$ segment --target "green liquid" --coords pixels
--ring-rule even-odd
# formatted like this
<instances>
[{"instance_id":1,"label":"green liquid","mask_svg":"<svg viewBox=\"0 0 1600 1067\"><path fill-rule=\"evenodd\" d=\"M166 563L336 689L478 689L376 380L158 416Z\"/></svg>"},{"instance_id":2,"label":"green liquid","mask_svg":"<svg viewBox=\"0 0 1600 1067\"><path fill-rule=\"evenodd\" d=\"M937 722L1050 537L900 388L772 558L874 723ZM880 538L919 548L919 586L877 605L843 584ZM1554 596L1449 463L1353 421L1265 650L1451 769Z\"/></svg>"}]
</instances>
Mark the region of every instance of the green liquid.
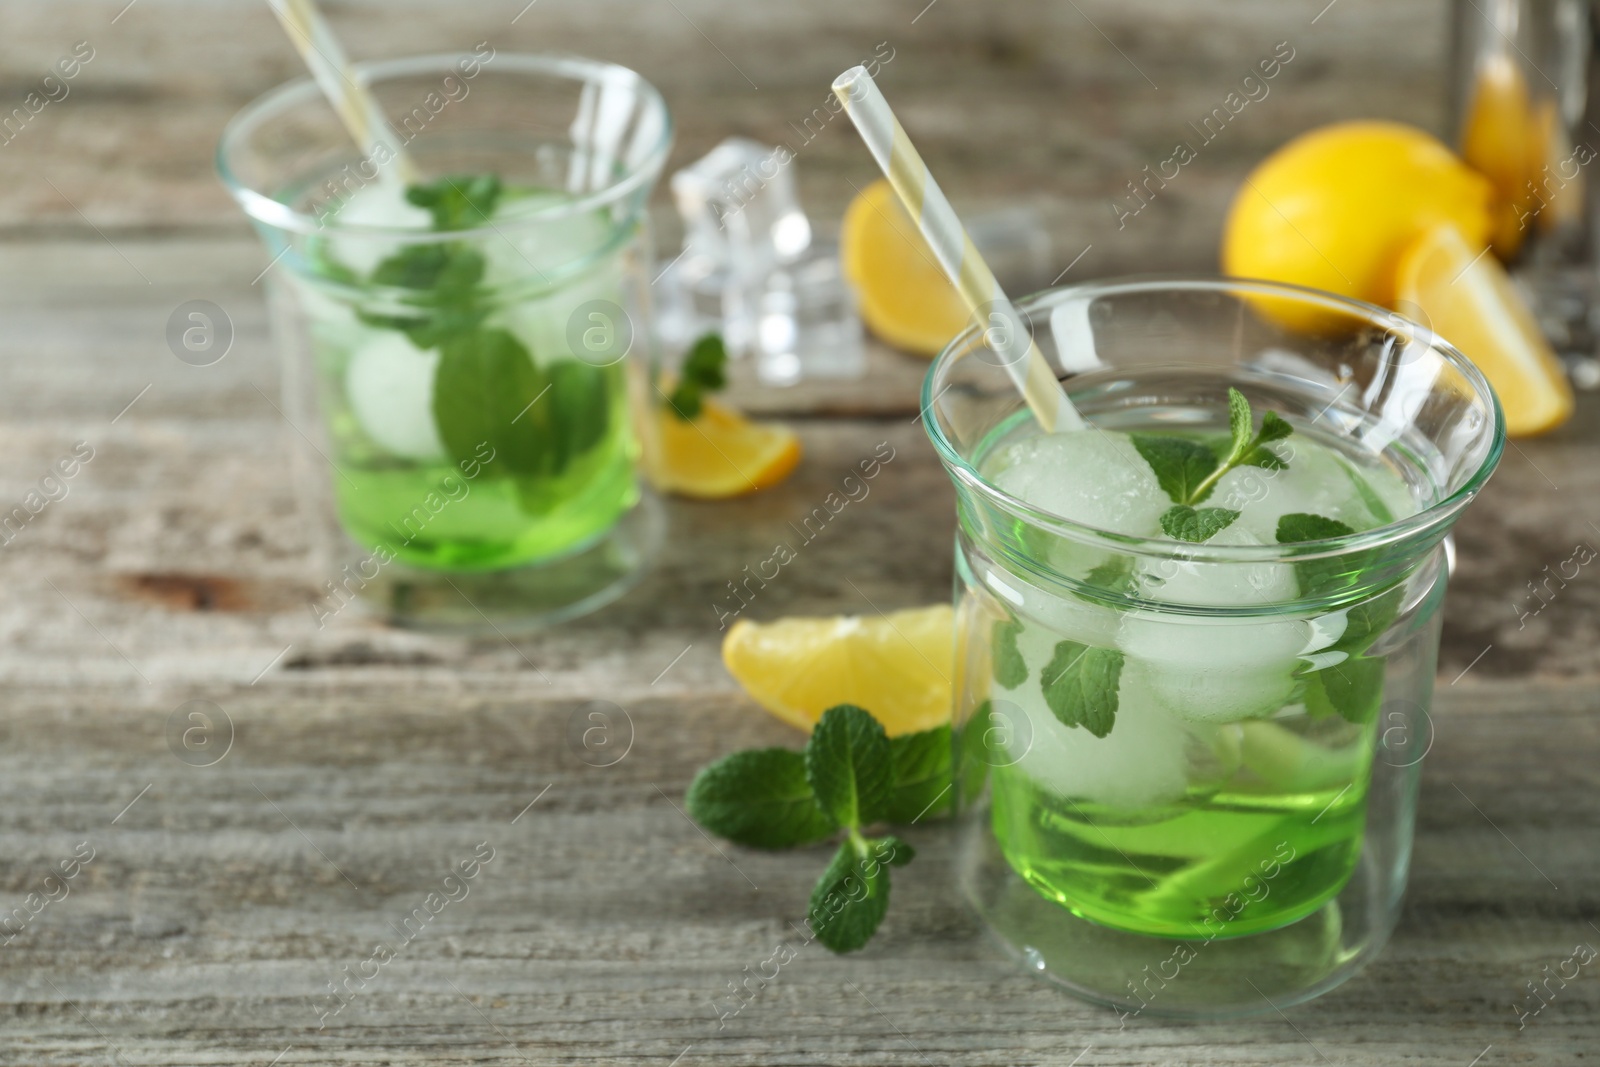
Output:
<instances>
[{"instance_id":1,"label":"green liquid","mask_svg":"<svg viewBox=\"0 0 1600 1067\"><path fill-rule=\"evenodd\" d=\"M1169 809L1133 814L1059 796L1014 768L996 768L992 773L992 824L1001 849L1016 872L1037 890L1082 917L1104 925L1147 934L1189 938L1230 937L1278 928L1312 913L1341 890L1354 869L1361 846L1366 787L1364 771L1353 781L1321 788L1275 789L1263 786L1247 769L1228 787L1207 797L1183 800ZM1370 749L1370 736L1359 743Z\"/></svg>"},{"instance_id":2,"label":"green liquid","mask_svg":"<svg viewBox=\"0 0 1600 1067\"><path fill-rule=\"evenodd\" d=\"M1360 860L1378 712L1388 668L1373 644L1395 618L1399 593L1377 595L1308 646L1281 604L1294 598L1299 577L1268 569L1246 570L1244 579L1211 572L1220 595L1259 596L1260 616L1196 624L1181 617L1120 610L1116 602L1035 585L1027 574L982 562L1007 598L995 598L981 574L962 575L972 611L968 645L993 647L995 627L1015 627L1010 655L990 654L995 673L985 697L1009 708L1001 747L984 755L994 840L1012 869L1044 897L1097 924L1146 935L1211 940L1281 928L1315 912L1344 888ZM1298 450L1283 481L1269 484L1281 510L1341 516L1356 529L1367 529L1416 510L1403 481L1338 439L1301 424L1292 440ZM1104 738L1057 719L1041 691L1042 671L1063 641L1121 653L1116 720ZM1010 534L1015 551L1104 589L1135 578L1104 550L1088 550L1022 525ZM1037 432L1021 422L1000 427L986 454L1004 457L1003 446ZM1189 421L1186 435L1199 441L1217 433L1200 416ZM995 745L986 722L964 747ZM1159 599L1164 587L1144 576L1140 589ZM1247 515L1259 498L1232 505ZM1349 582L1360 582L1359 559Z\"/></svg>"},{"instance_id":3,"label":"green liquid","mask_svg":"<svg viewBox=\"0 0 1600 1067\"><path fill-rule=\"evenodd\" d=\"M408 465L390 464L345 468L335 482L339 516L352 537L369 549L386 548L401 562L423 568L463 571L495 570L571 554L601 538L638 500L632 439L626 423L620 368L611 387L612 397L606 429L592 447L572 459L559 476L510 478L497 475L495 459L479 465L476 477L466 477L473 468L446 464Z\"/></svg>"},{"instance_id":4,"label":"green liquid","mask_svg":"<svg viewBox=\"0 0 1600 1067\"><path fill-rule=\"evenodd\" d=\"M304 285L320 403L329 428L336 508L348 536L370 551L387 550L401 564L433 570L479 572L561 560L601 540L639 500L626 361L606 351L590 361L574 358L573 324L593 326L580 312L590 305L621 310L625 271L614 225L600 212L551 223L518 249L505 237L439 246L484 271L501 262L469 293L448 296L474 315L452 333L407 335L401 327L433 321L424 313L442 298L441 282L429 282L397 300L376 304L364 272L349 269L339 259L351 238L337 236L312 244L316 274L355 285L356 298L340 291L319 292L315 276ZM511 186L499 198L513 223L522 205L563 200L565 194Z\"/></svg>"}]
</instances>

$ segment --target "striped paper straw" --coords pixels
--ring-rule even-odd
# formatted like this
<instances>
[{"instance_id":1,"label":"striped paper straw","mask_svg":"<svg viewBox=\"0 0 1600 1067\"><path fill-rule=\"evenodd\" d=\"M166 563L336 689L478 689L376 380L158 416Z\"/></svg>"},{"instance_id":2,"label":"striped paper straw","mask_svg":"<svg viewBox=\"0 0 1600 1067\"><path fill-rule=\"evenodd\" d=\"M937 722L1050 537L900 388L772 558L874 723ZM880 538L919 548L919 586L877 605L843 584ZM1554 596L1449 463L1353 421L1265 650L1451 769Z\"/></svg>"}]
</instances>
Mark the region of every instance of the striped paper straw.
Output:
<instances>
[{"instance_id":1,"label":"striped paper straw","mask_svg":"<svg viewBox=\"0 0 1600 1067\"><path fill-rule=\"evenodd\" d=\"M318 85L333 107L363 155L371 157L381 144L391 152L398 176L407 183L417 180L416 168L402 148L400 140L365 86L350 74L350 64L338 39L314 0L267 0Z\"/></svg>"},{"instance_id":2,"label":"striped paper straw","mask_svg":"<svg viewBox=\"0 0 1600 1067\"><path fill-rule=\"evenodd\" d=\"M954 283L978 327L986 331L986 339L1045 431L1082 429L1086 425L1069 400L1023 320L1001 288L883 96L864 67L858 65L841 74L831 86L908 213L913 217L947 276Z\"/></svg>"}]
</instances>

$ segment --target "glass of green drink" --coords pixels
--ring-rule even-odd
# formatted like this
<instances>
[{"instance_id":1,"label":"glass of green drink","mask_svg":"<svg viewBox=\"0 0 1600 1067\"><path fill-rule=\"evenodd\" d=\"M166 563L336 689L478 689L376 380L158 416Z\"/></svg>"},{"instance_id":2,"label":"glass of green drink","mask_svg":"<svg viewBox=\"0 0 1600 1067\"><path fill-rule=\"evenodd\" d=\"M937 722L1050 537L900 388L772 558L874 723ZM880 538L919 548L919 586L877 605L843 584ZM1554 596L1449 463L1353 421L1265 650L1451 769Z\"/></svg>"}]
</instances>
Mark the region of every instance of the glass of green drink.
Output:
<instances>
[{"instance_id":1,"label":"glass of green drink","mask_svg":"<svg viewBox=\"0 0 1600 1067\"><path fill-rule=\"evenodd\" d=\"M505 55L483 45L469 54L420 57L360 65L356 73L393 124L392 137L363 156L310 79L266 93L232 120L218 149L219 172L267 244L272 322L285 366L284 415L293 427L328 579L313 612L320 624L353 601L397 624L448 629L550 622L594 609L635 583L663 536L660 509L634 474L656 371L648 313L649 261L644 207L671 144L671 124L660 94L629 69L577 58Z\"/></svg>"},{"instance_id":2,"label":"glass of green drink","mask_svg":"<svg viewBox=\"0 0 1600 1067\"><path fill-rule=\"evenodd\" d=\"M1449 529L1495 468L1504 440L1499 406L1481 373L1440 338L1382 309L1293 287L1243 281L1154 279L1067 286L1022 301L1020 312L1090 428L1045 435L1024 408L987 335L970 329L941 354L925 380L924 423L957 489L956 787L962 822L961 885L993 933L1031 969L1122 1014L1213 1016L1270 1011L1327 991L1373 957L1396 922L1407 871L1439 639Z\"/></svg>"}]
</instances>

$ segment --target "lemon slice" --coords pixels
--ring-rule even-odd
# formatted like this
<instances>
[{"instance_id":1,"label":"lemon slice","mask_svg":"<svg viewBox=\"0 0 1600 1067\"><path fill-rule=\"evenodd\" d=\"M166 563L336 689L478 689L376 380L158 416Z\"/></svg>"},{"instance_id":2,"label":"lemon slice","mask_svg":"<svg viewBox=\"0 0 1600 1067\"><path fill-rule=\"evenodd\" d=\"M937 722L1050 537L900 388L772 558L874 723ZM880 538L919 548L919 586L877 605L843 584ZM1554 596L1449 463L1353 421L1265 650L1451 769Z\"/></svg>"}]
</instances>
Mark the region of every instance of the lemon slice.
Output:
<instances>
[{"instance_id":1,"label":"lemon slice","mask_svg":"<svg viewBox=\"0 0 1600 1067\"><path fill-rule=\"evenodd\" d=\"M670 410L659 410L652 448L647 449L646 470L657 489L700 499L719 499L737 496L772 487L785 479L796 468L803 452L794 431L782 425L752 421L731 408L711 400L704 400L699 415L686 422Z\"/></svg>"},{"instance_id":2,"label":"lemon slice","mask_svg":"<svg viewBox=\"0 0 1600 1067\"><path fill-rule=\"evenodd\" d=\"M933 357L967 325L969 315L958 293L940 269L932 251L886 180L880 178L864 188L848 206L841 229L840 256L845 274L857 289L861 316L873 333L893 346Z\"/></svg>"},{"instance_id":3,"label":"lemon slice","mask_svg":"<svg viewBox=\"0 0 1600 1067\"><path fill-rule=\"evenodd\" d=\"M1545 432L1565 422L1572 414L1574 399L1562 367L1500 262L1471 245L1453 226L1443 225L1426 232L1402 254L1396 276L1400 306L1412 305L1421 312L1415 316L1474 361L1490 381L1501 401L1509 436L1525 436Z\"/></svg>"},{"instance_id":4,"label":"lemon slice","mask_svg":"<svg viewBox=\"0 0 1600 1067\"><path fill-rule=\"evenodd\" d=\"M741 619L730 628L722 646L725 667L757 703L783 721L809 732L826 709L841 703L860 705L880 721L890 735L927 730L950 722L954 650L953 611L948 604L894 612L873 618L850 616L786 618L762 625Z\"/></svg>"}]
</instances>

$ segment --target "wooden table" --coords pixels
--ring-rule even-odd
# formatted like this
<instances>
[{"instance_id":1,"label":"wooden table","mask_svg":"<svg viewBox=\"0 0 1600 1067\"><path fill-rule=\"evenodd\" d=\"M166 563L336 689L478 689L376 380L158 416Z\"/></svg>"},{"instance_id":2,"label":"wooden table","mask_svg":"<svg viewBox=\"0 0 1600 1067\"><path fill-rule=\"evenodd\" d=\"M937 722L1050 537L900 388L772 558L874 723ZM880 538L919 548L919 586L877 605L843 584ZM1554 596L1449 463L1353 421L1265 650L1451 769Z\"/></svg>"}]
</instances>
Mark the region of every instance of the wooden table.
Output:
<instances>
[{"instance_id":1,"label":"wooden table","mask_svg":"<svg viewBox=\"0 0 1600 1067\"><path fill-rule=\"evenodd\" d=\"M0 500L8 510L79 440L95 457L0 553L0 842L0 906L28 916L0 953L0 1063L1061 1064L1572 1064L1595 1053L1600 981L1587 969L1520 1030L1513 1004L1580 944L1600 945L1600 726L1600 578L1588 567L1535 617L1527 583L1600 536L1595 400L1561 433L1515 447L1460 529L1408 905L1395 941L1367 972L1312 1005L1225 1026L1132 1022L1061 996L1001 960L945 888L950 841L937 825L911 832L920 852L874 945L848 960L810 949L722 1029L710 1002L789 934L821 856L718 849L675 806L697 766L736 747L799 740L744 699L720 666L714 603L742 564L755 561L881 440L897 451L871 492L760 594L750 616L888 609L943 600L950 586L951 494L913 418L921 362L875 348L870 385L735 392L745 405L793 420L808 451L802 470L779 490L727 504L671 504L672 547L642 589L592 618L526 639L442 639L384 630L343 613L319 632L308 608L318 589L287 473L289 434L268 400L279 388L256 278L266 259L210 172L209 151L226 116L297 66L263 6L214 1L1 2L5 110L80 40L95 57L0 153ZM700 0L510 0L465 4L373 0L329 5L357 56L458 48L565 49L635 65L663 89L681 124L675 167L732 133L785 140L823 100L830 76L889 42L882 82L960 207L1033 203L1075 279L1143 269L1210 269L1223 206L1248 164L1294 131L1342 116L1385 115L1437 128L1442 120L1445 5L1365 0L1291 2L838 0L779 5ZM1151 204L1120 228L1112 200L1282 40L1295 51L1279 78ZM482 841L494 852L470 888L320 1030L319 1004ZM873 170L853 134L834 123L796 153L808 208L829 220ZM218 302L237 329L232 353L206 369L174 360L163 339L169 313L190 298ZM195 699L217 704L233 730L227 757L205 768L174 758L167 734ZM608 767L569 742L569 722L593 699L626 709L632 749ZM27 899L77 856L68 894L30 914Z\"/></svg>"}]
</instances>

